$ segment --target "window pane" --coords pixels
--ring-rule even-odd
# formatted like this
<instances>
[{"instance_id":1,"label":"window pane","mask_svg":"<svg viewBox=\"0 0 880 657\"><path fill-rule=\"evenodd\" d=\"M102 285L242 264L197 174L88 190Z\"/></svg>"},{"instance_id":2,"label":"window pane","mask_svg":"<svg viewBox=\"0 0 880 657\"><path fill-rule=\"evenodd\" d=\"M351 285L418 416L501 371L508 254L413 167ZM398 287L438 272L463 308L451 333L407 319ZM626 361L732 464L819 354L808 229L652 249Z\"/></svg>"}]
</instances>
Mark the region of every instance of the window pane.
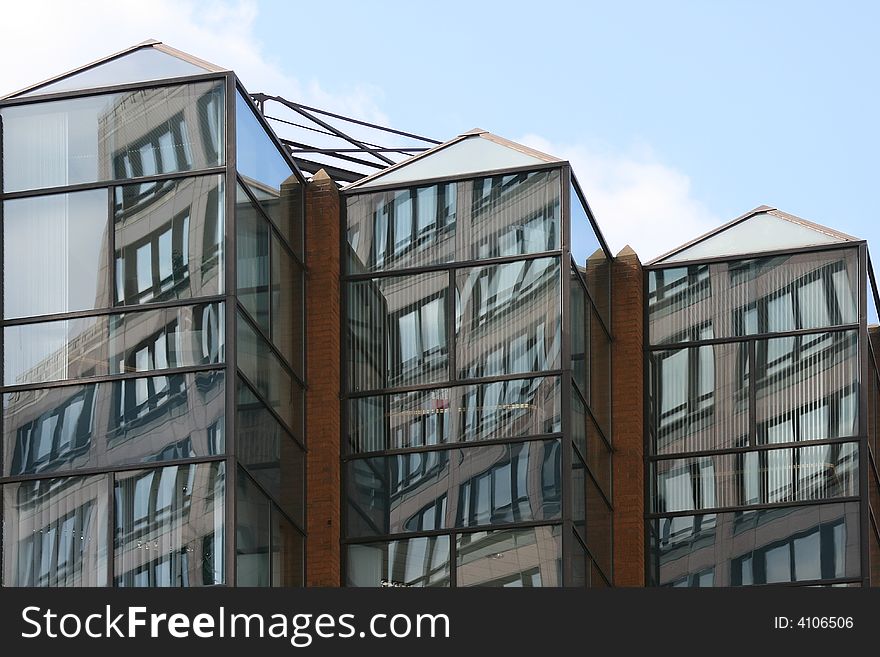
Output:
<instances>
[{"instance_id":1,"label":"window pane","mask_svg":"<svg viewBox=\"0 0 880 657\"><path fill-rule=\"evenodd\" d=\"M439 536L437 537L423 537L387 542L350 545L346 546L346 586L353 587L442 587L449 586L449 536Z\"/></svg>"},{"instance_id":2,"label":"window pane","mask_svg":"<svg viewBox=\"0 0 880 657\"><path fill-rule=\"evenodd\" d=\"M860 577L859 538L859 503L855 502L679 517L648 521L651 558L657 569L652 575L651 585L667 586L714 567L713 586L739 586L781 582Z\"/></svg>"},{"instance_id":3,"label":"window pane","mask_svg":"<svg viewBox=\"0 0 880 657\"><path fill-rule=\"evenodd\" d=\"M246 384L239 380L237 409L238 419L236 448L241 463L261 486L272 495L288 515L304 525L305 473L305 454L287 431ZM296 413L301 414L301 409L295 409Z\"/></svg>"},{"instance_id":4,"label":"window pane","mask_svg":"<svg viewBox=\"0 0 880 657\"><path fill-rule=\"evenodd\" d=\"M222 371L209 371L8 393L4 395L4 476L11 476L216 455L225 451L224 409L224 375Z\"/></svg>"},{"instance_id":5,"label":"window pane","mask_svg":"<svg viewBox=\"0 0 880 657\"><path fill-rule=\"evenodd\" d=\"M145 372L164 369L218 363L224 360L223 303L133 312L114 315L11 326L4 328L4 385L35 383L131 372Z\"/></svg>"},{"instance_id":6,"label":"window pane","mask_svg":"<svg viewBox=\"0 0 880 657\"><path fill-rule=\"evenodd\" d=\"M467 378L552 370L560 367L560 271L558 258L544 258L462 270L456 273L456 357L460 377Z\"/></svg>"},{"instance_id":7,"label":"window pane","mask_svg":"<svg viewBox=\"0 0 880 657\"><path fill-rule=\"evenodd\" d=\"M448 347L446 331L446 296L448 292L448 275L444 272L349 283L347 288L350 389L357 391L448 380Z\"/></svg>"},{"instance_id":8,"label":"window pane","mask_svg":"<svg viewBox=\"0 0 880 657\"><path fill-rule=\"evenodd\" d=\"M587 546L594 558L596 564L610 580L612 573L611 563L612 557L612 512L592 478L587 476L585 481L586 485L586 532Z\"/></svg>"},{"instance_id":9,"label":"window pane","mask_svg":"<svg viewBox=\"0 0 880 657\"><path fill-rule=\"evenodd\" d=\"M651 344L683 342L700 339L699 331L710 326L714 337L720 338L790 330L837 326L857 322L855 292L858 288L858 253L854 248L823 251L649 271L649 332ZM799 311L795 314L795 300Z\"/></svg>"},{"instance_id":10,"label":"window pane","mask_svg":"<svg viewBox=\"0 0 880 657\"><path fill-rule=\"evenodd\" d=\"M649 357L649 398L650 424L654 438L652 442L655 453L665 454L736 447L745 444L749 430L749 374L748 349L745 343L723 345L708 345L694 348L652 352Z\"/></svg>"},{"instance_id":11,"label":"window pane","mask_svg":"<svg viewBox=\"0 0 880 657\"><path fill-rule=\"evenodd\" d=\"M571 254L586 284L591 300L606 323L610 325L610 291L611 259L607 256L582 204L572 182L570 195L571 229Z\"/></svg>"},{"instance_id":12,"label":"window pane","mask_svg":"<svg viewBox=\"0 0 880 657\"><path fill-rule=\"evenodd\" d=\"M546 526L517 530L498 530L459 534L457 544L457 586L462 587L562 587L561 526Z\"/></svg>"},{"instance_id":13,"label":"window pane","mask_svg":"<svg viewBox=\"0 0 880 657\"><path fill-rule=\"evenodd\" d=\"M756 345L757 365L757 438L759 443L822 439L853 436L858 432L858 406L856 398L859 385L858 334L854 331L812 334L758 341Z\"/></svg>"},{"instance_id":14,"label":"window pane","mask_svg":"<svg viewBox=\"0 0 880 657\"><path fill-rule=\"evenodd\" d=\"M116 304L129 305L220 294L224 289L223 245L224 233L224 196L222 176L190 178L146 184L115 187L115 234L117 285Z\"/></svg>"},{"instance_id":15,"label":"window pane","mask_svg":"<svg viewBox=\"0 0 880 657\"><path fill-rule=\"evenodd\" d=\"M107 307L110 302L109 288L110 278L107 261L108 202L106 189L3 201L4 318L13 318Z\"/></svg>"},{"instance_id":16,"label":"window pane","mask_svg":"<svg viewBox=\"0 0 880 657\"><path fill-rule=\"evenodd\" d=\"M556 250L560 247L561 182L559 170L544 171L479 178L470 183L472 196L469 221L460 216L457 230L458 260L472 260Z\"/></svg>"},{"instance_id":17,"label":"window pane","mask_svg":"<svg viewBox=\"0 0 880 657\"><path fill-rule=\"evenodd\" d=\"M115 580L118 587L186 587L224 584L225 462L208 463L173 466L156 469L117 473L115 492Z\"/></svg>"},{"instance_id":18,"label":"window pane","mask_svg":"<svg viewBox=\"0 0 880 657\"><path fill-rule=\"evenodd\" d=\"M269 313L270 258L269 253L270 227L239 186L237 191L236 210L236 258L237 294L239 301L266 334L270 334Z\"/></svg>"},{"instance_id":19,"label":"window pane","mask_svg":"<svg viewBox=\"0 0 880 657\"><path fill-rule=\"evenodd\" d=\"M236 501L236 585L244 586L267 587L271 585L270 574L270 540L271 526L270 522L271 504L268 498L255 486L247 475L239 469L237 478Z\"/></svg>"},{"instance_id":20,"label":"window pane","mask_svg":"<svg viewBox=\"0 0 880 657\"><path fill-rule=\"evenodd\" d=\"M471 447L456 450L409 454L353 460L346 463L346 482L348 502L348 536L367 536L440 529L453 526L470 527L534 520L551 520L561 516L561 451L558 439L502 445Z\"/></svg>"},{"instance_id":21,"label":"window pane","mask_svg":"<svg viewBox=\"0 0 880 657\"><path fill-rule=\"evenodd\" d=\"M3 508L3 586L50 587L91 587L108 585L107 556L108 481L106 476L92 476L34 480L2 486Z\"/></svg>"},{"instance_id":22,"label":"window pane","mask_svg":"<svg viewBox=\"0 0 880 657\"><path fill-rule=\"evenodd\" d=\"M788 449L766 450L755 453L726 454L685 459L659 460L652 465L652 472L656 479L656 494L652 511L659 513L753 504L815 500L858 495L858 443L843 443Z\"/></svg>"},{"instance_id":23,"label":"window pane","mask_svg":"<svg viewBox=\"0 0 880 657\"><path fill-rule=\"evenodd\" d=\"M305 583L304 561L305 545L305 538L273 505L272 512L273 523L272 540L272 587L302 587Z\"/></svg>"},{"instance_id":24,"label":"window pane","mask_svg":"<svg viewBox=\"0 0 880 657\"><path fill-rule=\"evenodd\" d=\"M136 91L9 107L0 110L3 129L3 185L6 192L108 180L120 180L147 175L195 170L221 165L224 159L224 81L197 83L183 86L143 89Z\"/></svg>"},{"instance_id":25,"label":"window pane","mask_svg":"<svg viewBox=\"0 0 880 657\"><path fill-rule=\"evenodd\" d=\"M302 185L288 162L278 149L254 114L249 102L238 92L236 96L236 169L264 211L298 255L302 256L303 219L302 214L303 206Z\"/></svg>"},{"instance_id":26,"label":"window pane","mask_svg":"<svg viewBox=\"0 0 880 657\"><path fill-rule=\"evenodd\" d=\"M446 183L396 192L382 192L348 197L347 226L350 251L349 272L355 273L431 265L452 261L454 257L458 188L466 183Z\"/></svg>"},{"instance_id":27,"label":"window pane","mask_svg":"<svg viewBox=\"0 0 880 657\"><path fill-rule=\"evenodd\" d=\"M145 47L77 73L73 74L29 92L21 95L23 97L121 84L208 73L206 69L151 47Z\"/></svg>"},{"instance_id":28,"label":"window pane","mask_svg":"<svg viewBox=\"0 0 880 657\"><path fill-rule=\"evenodd\" d=\"M272 257L271 298L272 307L271 322L271 339L288 361L296 373L303 377L304 337L304 274L299 266L282 246L280 240L273 235L271 241Z\"/></svg>"},{"instance_id":29,"label":"window pane","mask_svg":"<svg viewBox=\"0 0 880 657\"><path fill-rule=\"evenodd\" d=\"M237 320L238 354L238 366L268 406L276 412L294 433L302 437L303 399L303 391L279 358L266 342L239 313Z\"/></svg>"}]
</instances>

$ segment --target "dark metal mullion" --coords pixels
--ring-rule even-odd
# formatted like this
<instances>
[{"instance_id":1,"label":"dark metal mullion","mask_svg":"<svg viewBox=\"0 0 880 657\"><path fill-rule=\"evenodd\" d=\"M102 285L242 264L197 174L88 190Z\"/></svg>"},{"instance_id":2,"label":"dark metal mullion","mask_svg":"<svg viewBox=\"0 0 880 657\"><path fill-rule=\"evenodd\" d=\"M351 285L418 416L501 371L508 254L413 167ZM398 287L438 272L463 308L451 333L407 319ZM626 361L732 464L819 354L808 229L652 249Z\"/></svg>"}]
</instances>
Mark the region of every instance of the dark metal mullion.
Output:
<instances>
[{"instance_id":1,"label":"dark metal mullion","mask_svg":"<svg viewBox=\"0 0 880 657\"><path fill-rule=\"evenodd\" d=\"M166 87L171 88L201 82L214 81L221 82L228 73L218 72L206 72L191 75L169 78L95 87L28 96L7 97L0 100L0 108L40 103L51 101L61 100L138 91L145 89Z\"/></svg>"},{"instance_id":2,"label":"dark metal mullion","mask_svg":"<svg viewBox=\"0 0 880 657\"><path fill-rule=\"evenodd\" d=\"M108 499L107 520L108 524L107 533L107 543L106 547L107 553L107 587L113 588L116 586L115 573L115 555L116 533L115 485L115 472L111 470L107 474L107 489Z\"/></svg>"},{"instance_id":3,"label":"dark metal mullion","mask_svg":"<svg viewBox=\"0 0 880 657\"><path fill-rule=\"evenodd\" d=\"M562 519L538 520L522 521L500 524L483 524L476 526L448 528L432 530L422 530L414 532L403 532L344 538L342 541L343 545L351 545L383 542L416 538L446 536L454 533L458 535L463 534L471 534L490 531L525 529L550 526L562 526Z\"/></svg>"},{"instance_id":4,"label":"dark metal mullion","mask_svg":"<svg viewBox=\"0 0 880 657\"><path fill-rule=\"evenodd\" d=\"M432 186L447 183L469 181L478 178L487 178L544 171L550 169L560 169L565 165L565 161L555 161L545 163L503 168L494 170L455 174L421 179L415 184L409 182L405 183L398 182L365 186L361 185L362 177L341 191L347 197L386 191L399 191L405 187L417 187ZM384 175L385 171L381 171L368 176L378 178Z\"/></svg>"},{"instance_id":5,"label":"dark metal mullion","mask_svg":"<svg viewBox=\"0 0 880 657\"><path fill-rule=\"evenodd\" d=\"M855 443L861 440L864 436L854 435L853 436L837 437L815 440L780 443L765 443L740 447L734 447L688 452L679 452L647 455L645 459L651 462L712 456L717 456L779 450L789 448Z\"/></svg>"},{"instance_id":6,"label":"dark metal mullion","mask_svg":"<svg viewBox=\"0 0 880 657\"><path fill-rule=\"evenodd\" d=\"M225 215L224 227L225 233L225 352L226 356L225 381L226 425L230 430L225 435L225 502L224 543L225 559L223 579L228 586L237 586L237 448L238 426L237 399L237 300L236 296L237 286L236 264L237 256L236 231L236 172L237 154L236 149L235 76L232 72L225 74L225 153L226 159L224 171Z\"/></svg>"},{"instance_id":7,"label":"dark metal mullion","mask_svg":"<svg viewBox=\"0 0 880 657\"><path fill-rule=\"evenodd\" d=\"M450 381L385 388L361 391L348 391L347 398L352 399L410 392L427 391L442 388L456 387L485 384L516 380L528 380L538 378L549 378L562 376L565 371L558 369L541 372L527 372L484 377L466 378Z\"/></svg>"},{"instance_id":8,"label":"dark metal mullion","mask_svg":"<svg viewBox=\"0 0 880 657\"><path fill-rule=\"evenodd\" d=\"M756 365L757 361L757 340L751 340L747 342L747 347L749 386L749 424L747 440L748 445L752 447L758 447L757 432L757 369Z\"/></svg>"},{"instance_id":9,"label":"dark metal mullion","mask_svg":"<svg viewBox=\"0 0 880 657\"><path fill-rule=\"evenodd\" d=\"M869 541L869 529L870 495L869 468L864 466L866 461L876 467L868 440L868 404L872 402L868 397L868 386L864 384L864 379L874 375L868 356L872 354L867 328L868 315L867 290L869 279L873 289L873 272L869 272L870 262L866 243L859 246L859 271L858 275L859 289L859 336L858 340L860 365L859 408L859 431L862 436L859 446L859 494L861 499L860 508L860 565L863 586L870 586L871 571Z\"/></svg>"},{"instance_id":10,"label":"dark metal mullion","mask_svg":"<svg viewBox=\"0 0 880 657\"><path fill-rule=\"evenodd\" d=\"M65 194L82 191L91 191L111 187L136 185L200 177L208 177L226 173L226 166L207 167L208 168L165 173L122 179L111 179L57 186L7 192L0 192L0 200L9 200Z\"/></svg>"},{"instance_id":11,"label":"dark metal mullion","mask_svg":"<svg viewBox=\"0 0 880 657\"><path fill-rule=\"evenodd\" d=\"M28 325L73 319L100 317L112 315L144 313L171 308L192 307L225 302L227 295L211 295L211 296L181 299L176 299L160 302L100 308L37 316L32 316L7 319L0 322L4 326Z\"/></svg>"},{"instance_id":12,"label":"dark metal mullion","mask_svg":"<svg viewBox=\"0 0 880 657\"><path fill-rule=\"evenodd\" d=\"M728 344L785 337L796 337L845 332L859 329L859 323L852 323L843 325L804 329L781 332L769 332L745 336L735 336L698 340L691 340L684 342L671 342L644 346L649 351L671 351L685 348L723 344Z\"/></svg>"},{"instance_id":13,"label":"dark metal mullion","mask_svg":"<svg viewBox=\"0 0 880 657\"><path fill-rule=\"evenodd\" d=\"M562 454L560 476L562 480L562 586L570 585L572 578L571 556L573 552L573 533L574 529L573 516L573 453L571 399L573 383L573 373L571 369L571 276L564 264L571 262L570 245L571 226L569 201L570 167L563 167L560 179L562 229L560 236L561 254L559 272L561 279L559 289L560 326L561 336L561 366L564 372L559 390L562 396L561 403L561 427L564 438L561 442ZM589 520L586 516L586 507L584 499L585 523Z\"/></svg>"},{"instance_id":14,"label":"dark metal mullion","mask_svg":"<svg viewBox=\"0 0 880 657\"><path fill-rule=\"evenodd\" d=\"M120 374L105 375L34 383L9 386L0 386L0 392L6 393L59 388L73 386L80 386L133 379L154 377L222 370L227 366L223 363L209 364L165 369L142 372L128 372Z\"/></svg>"},{"instance_id":15,"label":"dark metal mullion","mask_svg":"<svg viewBox=\"0 0 880 657\"><path fill-rule=\"evenodd\" d=\"M650 262L645 265L646 271L657 271L663 269L671 269L709 264L736 262L747 260L764 259L776 256L789 256L810 253L854 249L868 243L864 240L853 240L831 245L827 244L769 250L711 257L689 260L683 260L671 262Z\"/></svg>"},{"instance_id":16,"label":"dark metal mullion","mask_svg":"<svg viewBox=\"0 0 880 657\"><path fill-rule=\"evenodd\" d=\"M718 507L711 507L703 509L697 509L674 512L655 512L646 514L646 520L654 520L668 518L724 514L742 511L755 511L785 508L810 507L855 502L860 502L859 496L846 496L834 498L826 498L815 500L794 501Z\"/></svg>"},{"instance_id":17,"label":"dark metal mullion","mask_svg":"<svg viewBox=\"0 0 880 657\"><path fill-rule=\"evenodd\" d=\"M224 459L225 455L216 455L212 456L202 456L162 461L140 462L72 469L42 472L35 474L19 475L0 478L1 485L31 481L73 477L80 477L106 474L112 472L116 473L147 469L153 469L171 466L187 465L220 461Z\"/></svg>"},{"instance_id":18,"label":"dark metal mullion","mask_svg":"<svg viewBox=\"0 0 880 657\"><path fill-rule=\"evenodd\" d=\"M457 565L458 567L458 537L459 533L457 529L453 529L449 536L450 545L449 546L450 582L450 588L458 588Z\"/></svg>"},{"instance_id":19,"label":"dark metal mullion","mask_svg":"<svg viewBox=\"0 0 880 657\"><path fill-rule=\"evenodd\" d=\"M467 260L451 263L442 263L413 267L375 271L357 274L345 274L341 276L342 282L372 281L376 279L401 277L420 274L442 272L453 270L479 268L515 262L521 262L548 258L559 259L561 254L559 250L553 250L533 253L478 259ZM390 229L388 241L391 241ZM389 221L389 226L393 223Z\"/></svg>"}]
</instances>

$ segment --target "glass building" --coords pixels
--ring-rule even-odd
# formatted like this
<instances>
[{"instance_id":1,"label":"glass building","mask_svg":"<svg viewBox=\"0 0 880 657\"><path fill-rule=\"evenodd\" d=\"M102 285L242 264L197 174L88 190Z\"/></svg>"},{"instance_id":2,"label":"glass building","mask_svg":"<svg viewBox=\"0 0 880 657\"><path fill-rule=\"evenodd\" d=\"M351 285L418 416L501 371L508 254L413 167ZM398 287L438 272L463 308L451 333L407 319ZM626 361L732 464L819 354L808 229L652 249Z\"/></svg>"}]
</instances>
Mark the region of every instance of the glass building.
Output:
<instances>
[{"instance_id":1,"label":"glass building","mask_svg":"<svg viewBox=\"0 0 880 657\"><path fill-rule=\"evenodd\" d=\"M345 586L606 586L612 582L611 527L610 313L610 256L567 163L476 129L413 158L354 183L343 190L343 569ZM577 242L572 241L572 224L580 222Z\"/></svg>"},{"instance_id":2,"label":"glass building","mask_svg":"<svg viewBox=\"0 0 880 657\"><path fill-rule=\"evenodd\" d=\"M763 206L646 266L646 420L648 584L664 586L739 586L769 584L856 586L878 583L880 560L877 524L877 368L873 350L878 336L867 325L877 321L875 288L866 294L870 269L865 242L771 208Z\"/></svg>"},{"instance_id":3,"label":"glass building","mask_svg":"<svg viewBox=\"0 0 880 657\"><path fill-rule=\"evenodd\" d=\"M302 585L304 576L304 331L303 178L233 74L152 40L0 100L2 132L2 347L2 586L129 586Z\"/></svg>"}]
</instances>

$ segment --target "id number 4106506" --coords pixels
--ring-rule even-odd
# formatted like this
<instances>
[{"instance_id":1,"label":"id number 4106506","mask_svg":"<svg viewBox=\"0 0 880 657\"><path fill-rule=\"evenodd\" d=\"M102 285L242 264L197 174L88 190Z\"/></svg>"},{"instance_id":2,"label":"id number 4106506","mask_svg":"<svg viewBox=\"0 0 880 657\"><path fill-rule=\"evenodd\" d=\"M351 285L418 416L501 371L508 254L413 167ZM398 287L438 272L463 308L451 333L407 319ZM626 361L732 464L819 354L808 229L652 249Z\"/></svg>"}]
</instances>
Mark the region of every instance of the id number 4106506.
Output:
<instances>
[{"instance_id":1,"label":"id number 4106506","mask_svg":"<svg viewBox=\"0 0 880 657\"><path fill-rule=\"evenodd\" d=\"M854 621L852 617L819 616L806 616L795 618L780 616L774 617L774 629L852 629L854 626Z\"/></svg>"}]
</instances>

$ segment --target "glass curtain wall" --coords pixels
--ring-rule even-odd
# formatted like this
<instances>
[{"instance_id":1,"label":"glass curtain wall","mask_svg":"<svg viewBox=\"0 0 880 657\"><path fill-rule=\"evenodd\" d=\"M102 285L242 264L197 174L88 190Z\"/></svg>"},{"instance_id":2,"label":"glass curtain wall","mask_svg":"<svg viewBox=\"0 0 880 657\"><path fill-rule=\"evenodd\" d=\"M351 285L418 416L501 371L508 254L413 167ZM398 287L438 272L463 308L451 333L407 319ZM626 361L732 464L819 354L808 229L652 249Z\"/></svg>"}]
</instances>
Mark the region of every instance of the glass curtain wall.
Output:
<instances>
[{"instance_id":1,"label":"glass curtain wall","mask_svg":"<svg viewBox=\"0 0 880 657\"><path fill-rule=\"evenodd\" d=\"M727 261L656 266L647 270L647 418L649 584L663 586L739 586L778 583L815 584L862 583L860 504L865 420L860 401L862 378L860 335L864 322L858 291L865 285L859 271L865 255L856 247L799 252Z\"/></svg>"},{"instance_id":2,"label":"glass curtain wall","mask_svg":"<svg viewBox=\"0 0 880 657\"><path fill-rule=\"evenodd\" d=\"M542 169L367 192L357 191L346 197L345 348L344 479L344 572L346 585L377 587L442 586L562 586L566 583L564 551L574 536L564 498L570 449L565 412L570 368L562 331L566 310L564 273L567 169Z\"/></svg>"},{"instance_id":3,"label":"glass curtain wall","mask_svg":"<svg viewBox=\"0 0 880 657\"><path fill-rule=\"evenodd\" d=\"M91 92L75 85L62 96L17 98L0 103L3 167L0 196L3 243L3 403L0 483L3 532L1 582L3 586L198 586L235 584L235 561L241 560L246 582L299 586L303 580L304 507L302 182L237 89L233 74L189 70L181 59L178 69L196 76L128 85L112 76L115 86ZM265 500L268 566L258 574L251 558L259 495ZM235 491L250 502L239 506L238 532L231 525ZM237 162L228 158L228 136L236 135ZM133 55L144 66L158 57L136 50ZM257 296L262 311L250 311ZM153 78L170 71L161 65ZM100 64L89 75L101 77Z\"/></svg>"}]
</instances>

